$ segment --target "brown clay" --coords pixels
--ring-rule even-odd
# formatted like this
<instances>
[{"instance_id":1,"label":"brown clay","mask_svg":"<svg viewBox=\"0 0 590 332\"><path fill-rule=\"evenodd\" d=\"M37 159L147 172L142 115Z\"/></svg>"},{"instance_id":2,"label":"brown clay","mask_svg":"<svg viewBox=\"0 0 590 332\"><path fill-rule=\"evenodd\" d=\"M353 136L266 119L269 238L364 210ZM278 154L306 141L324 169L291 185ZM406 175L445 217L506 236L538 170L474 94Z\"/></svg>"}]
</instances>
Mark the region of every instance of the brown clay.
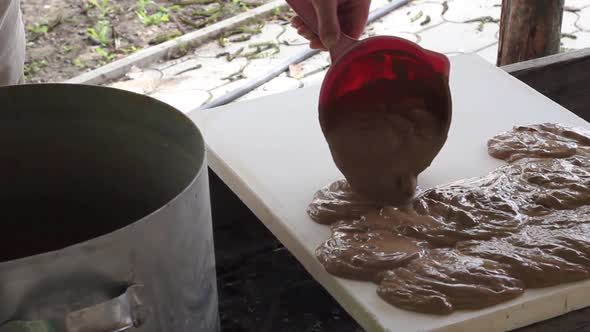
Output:
<instances>
[{"instance_id":1,"label":"brown clay","mask_svg":"<svg viewBox=\"0 0 590 332\"><path fill-rule=\"evenodd\" d=\"M379 285L377 292L387 302L404 309L435 314L447 314L459 309L479 309L517 297L526 288L545 287L590 278L590 131L553 124L522 126L492 138L488 145L490 155L510 162L480 178L467 179L429 189L419 195L405 208L384 208L353 193L343 179L317 193L309 208L310 215L317 223L332 224L332 237L317 249L317 256L329 273L346 278L373 281Z\"/></svg>"}]
</instances>

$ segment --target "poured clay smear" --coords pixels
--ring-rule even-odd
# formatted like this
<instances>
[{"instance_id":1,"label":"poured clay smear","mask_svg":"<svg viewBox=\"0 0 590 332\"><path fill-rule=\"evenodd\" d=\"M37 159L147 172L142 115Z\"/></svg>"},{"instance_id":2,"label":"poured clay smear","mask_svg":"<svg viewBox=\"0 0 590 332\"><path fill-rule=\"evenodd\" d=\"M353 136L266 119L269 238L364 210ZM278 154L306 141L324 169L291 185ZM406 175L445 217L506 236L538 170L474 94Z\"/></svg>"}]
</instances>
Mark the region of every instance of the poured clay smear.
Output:
<instances>
[{"instance_id":1,"label":"poured clay smear","mask_svg":"<svg viewBox=\"0 0 590 332\"><path fill-rule=\"evenodd\" d=\"M400 205L409 203L415 194L417 175L427 168L446 142L451 106L444 89L440 89L447 83L432 86L423 81L379 79L365 84L362 88L345 94L327 106L320 105L319 116L321 127L335 164L341 172L354 192L373 201L388 205Z\"/></svg>"},{"instance_id":2,"label":"poured clay smear","mask_svg":"<svg viewBox=\"0 0 590 332\"><path fill-rule=\"evenodd\" d=\"M381 207L352 193L345 180L338 181L317 192L308 210L310 216L318 223L331 225L332 237L320 246L315 253L328 272L339 277L373 282L378 285L377 294L386 301L400 308L426 313L447 314L460 309L479 309L518 297L525 289L551 286L590 278L590 131L553 124L543 124L515 128L488 141L488 154L510 163L480 178L467 179L436 187L419 194L407 209Z\"/></svg>"}]
</instances>

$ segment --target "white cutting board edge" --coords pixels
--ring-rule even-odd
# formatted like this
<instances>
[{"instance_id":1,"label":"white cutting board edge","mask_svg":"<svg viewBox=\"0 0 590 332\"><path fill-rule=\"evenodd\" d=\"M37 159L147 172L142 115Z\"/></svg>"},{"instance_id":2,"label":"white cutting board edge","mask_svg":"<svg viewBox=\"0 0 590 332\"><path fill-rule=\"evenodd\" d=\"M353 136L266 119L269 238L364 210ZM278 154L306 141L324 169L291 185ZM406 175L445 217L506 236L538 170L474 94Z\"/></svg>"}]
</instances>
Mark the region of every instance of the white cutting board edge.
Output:
<instances>
[{"instance_id":1,"label":"white cutting board edge","mask_svg":"<svg viewBox=\"0 0 590 332\"><path fill-rule=\"evenodd\" d=\"M318 173L306 202L310 201L313 191L341 177L329 158L323 155L329 152L317 125L317 116L308 110L317 102L318 87L311 87L204 111L189 114L203 132L208 145L208 164L270 230L294 255L320 284L368 331L500 331L520 327L590 305L590 280L539 290L529 290L521 297L497 306L477 311L464 311L441 317L414 313L397 309L379 299L372 284L341 279L326 273L314 254L315 247L329 236L329 227L315 224L304 214L305 206L290 207L284 204L285 200L267 179L274 169L267 173L252 166L255 158L277 166L282 164L262 154L261 145L280 145L284 136L293 138L291 124L312 132L311 138L301 137L312 141L294 147L297 152L305 154L308 149L315 160L321 159L315 170L310 159L308 167ZM452 58L451 84L454 102L454 120L447 144L433 165L421 178L421 186L426 187L463 177L482 175L503 163L489 157L485 151L485 141L492 135L516 125L552 121L588 127L586 122L499 69L472 55ZM489 116L496 108L480 113L470 108L490 108L489 102L497 104L499 116L494 119ZM274 112L294 119L281 128L282 118L276 118L274 113L264 113L268 107L275 108ZM466 148L456 146L459 138L466 139L468 135L482 136L462 143ZM251 142L264 134L269 134L276 139ZM266 120L279 123L279 129L262 125ZM466 155L457 163L457 151L467 151ZM534 110L516 110L515 103ZM292 185L306 184L307 178L303 177ZM301 113L289 109L302 103ZM466 126L476 120L480 120L480 126ZM490 92L483 80L496 88ZM244 126L252 136L240 133ZM275 154L278 159L281 151L271 149ZM265 117L255 117L262 112ZM258 157L248 156L258 152ZM506 104L506 98L514 101ZM298 118L306 116L303 122ZM509 119L514 114L514 121Z\"/></svg>"}]
</instances>

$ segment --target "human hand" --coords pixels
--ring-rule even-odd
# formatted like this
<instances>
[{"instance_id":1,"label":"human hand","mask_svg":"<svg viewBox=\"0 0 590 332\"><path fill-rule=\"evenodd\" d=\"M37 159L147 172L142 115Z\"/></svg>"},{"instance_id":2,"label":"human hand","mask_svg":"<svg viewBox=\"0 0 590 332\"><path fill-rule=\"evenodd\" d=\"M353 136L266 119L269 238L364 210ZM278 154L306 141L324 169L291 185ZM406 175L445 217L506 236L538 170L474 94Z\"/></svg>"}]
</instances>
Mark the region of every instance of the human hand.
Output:
<instances>
[{"instance_id":1,"label":"human hand","mask_svg":"<svg viewBox=\"0 0 590 332\"><path fill-rule=\"evenodd\" d=\"M359 38L363 31L367 22L370 4L370 0L310 0L315 10L318 18L319 32L319 36L310 29L298 15L293 18L291 23L300 35L310 41L310 47L316 49L321 49L326 50L333 47L338 41L342 32L354 38Z\"/></svg>"}]
</instances>

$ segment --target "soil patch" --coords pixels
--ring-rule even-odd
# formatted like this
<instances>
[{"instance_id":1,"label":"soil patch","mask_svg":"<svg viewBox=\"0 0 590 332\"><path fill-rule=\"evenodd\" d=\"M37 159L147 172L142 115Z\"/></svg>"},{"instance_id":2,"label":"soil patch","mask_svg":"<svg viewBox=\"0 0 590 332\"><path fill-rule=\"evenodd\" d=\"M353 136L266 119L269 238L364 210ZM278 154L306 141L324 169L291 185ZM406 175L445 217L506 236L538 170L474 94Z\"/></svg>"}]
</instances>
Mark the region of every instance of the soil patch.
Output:
<instances>
[{"instance_id":1,"label":"soil patch","mask_svg":"<svg viewBox=\"0 0 590 332\"><path fill-rule=\"evenodd\" d=\"M204 27L268 2L268 0L225 0L221 1L203 0L177 0L173 1L159 0L22 0L21 4L27 31L27 56L25 68L26 83L60 82L105 64L119 59L151 45L158 44L181 35Z\"/></svg>"}]
</instances>

